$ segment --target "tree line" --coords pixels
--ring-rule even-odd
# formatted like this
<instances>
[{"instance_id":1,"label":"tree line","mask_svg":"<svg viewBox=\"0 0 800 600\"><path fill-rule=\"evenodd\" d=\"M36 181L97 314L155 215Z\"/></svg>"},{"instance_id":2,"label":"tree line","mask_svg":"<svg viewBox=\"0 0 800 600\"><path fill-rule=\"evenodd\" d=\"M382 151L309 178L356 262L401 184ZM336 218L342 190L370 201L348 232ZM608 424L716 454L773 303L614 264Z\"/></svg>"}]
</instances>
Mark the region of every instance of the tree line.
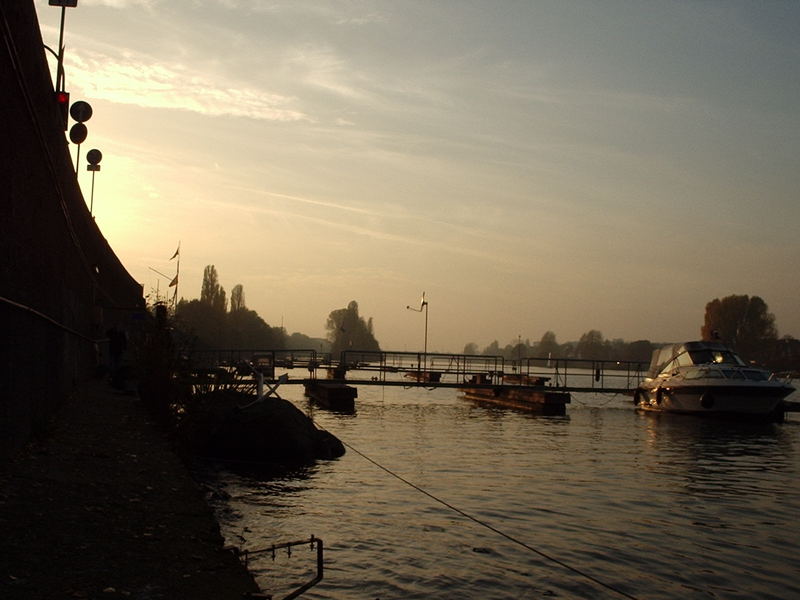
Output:
<instances>
[{"instance_id":1,"label":"tree line","mask_svg":"<svg viewBox=\"0 0 800 600\"><path fill-rule=\"evenodd\" d=\"M481 350L476 343L465 344L463 354L501 356L507 360L515 360L533 357L540 358L566 358L575 359L649 362L653 349L661 345L647 340L628 342L621 339L605 339L601 331L593 329L582 335L578 341L559 343L554 332L550 331L545 332L539 341L532 342L528 339L520 339L502 346L495 340Z\"/></svg>"},{"instance_id":2,"label":"tree line","mask_svg":"<svg viewBox=\"0 0 800 600\"><path fill-rule=\"evenodd\" d=\"M229 301L225 288L220 284L218 273L214 265L207 265L204 270L199 299L186 300L182 298L175 307L174 320L178 334L182 337L183 345L197 350L214 349L236 350L241 349L311 349L323 352L330 352L337 356L343 350L355 349L371 351L380 349L374 335L372 318L366 319L360 316L357 301L352 301L344 308L333 310L326 321L327 339L314 338L298 332L288 335L283 327L271 326L253 310L246 308L244 287L239 283L232 288Z\"/></svg>"},{"instance_id":3,"label":"tree line","mask_svg":"<svg viewBox=\"0 0 800 600\"><path fill-rule=\"evenodd\" d=\"M217 271L214 265L207 265L204 270L203 280L199 299L188 300L182 299L177 303L175 310L175 321L178 331L187 338L187 344L195 349L283 349L287 347L287 337L283 328L270 326L254 311L247 308L243 286L239 284L232 288L229 307L225 289L220 285Z\"/></svg>"},{"instance_id":4,"label":"tree line","mask_svg":"<svg viewBox=\"0 0 800 600\"><path fill-rule=\"evenodd\" d=\"M700 328L700 339L706 341L719 341L731 347L746 360L780 371L800 371L800 341L789 335L779 337L774 315L770 313L766 302L758 296L732 295L721 299L716 298L706 304L703 324ZM653 343L649 340L625 341L621 339L606 339L600 331L593 329L583 334L578 341L558 343L555 332L546 331L539 341L517 340L501 347L497 340L482 349L472 342L465 345L463 354L501 356L508 360L516 360L520 358L570 358L598 360L649 362L654 349L668 343L692 340L671 340Z\"/></svg>"},{"instance_id":5,"label":"tree line","mask_svg":"<svg viewBox=\"0 0 800 600\"><path fill-rule=\"evenodd\" d=\"M380 351L380 346L375 336L373 319L360 316L358 304L354 299L346 307L332 310L326 321L326 339L313 338L300 333L287 334L283 327L272 327L255 312L246 307L243 285L233 286L229 300L213 264L205 267L199 299L189 300L181 299L175 310L176 327L188 338L192 347L199 349L312 349L338 356L344 350ZM716 298L707 303L700 335L701 340L718 340L730 346L745 359L781 371L800 371L800 341L788 335L779 337L774 315L770 313L766 302L758 296L732 295L722 298ZM463 354L499 356L511 361L523 358L564 358L593 360L650 362L652 351L665 343L690 340L669 340L657 343L646 339L629 342L619 338L607 339L600 330L592 329L582 335L579 340L560 343L553 331L547 330L537 342L520 338L502 346L495 340L482 349L472 341L463 347Z\"/></svg>"}]
</instances>

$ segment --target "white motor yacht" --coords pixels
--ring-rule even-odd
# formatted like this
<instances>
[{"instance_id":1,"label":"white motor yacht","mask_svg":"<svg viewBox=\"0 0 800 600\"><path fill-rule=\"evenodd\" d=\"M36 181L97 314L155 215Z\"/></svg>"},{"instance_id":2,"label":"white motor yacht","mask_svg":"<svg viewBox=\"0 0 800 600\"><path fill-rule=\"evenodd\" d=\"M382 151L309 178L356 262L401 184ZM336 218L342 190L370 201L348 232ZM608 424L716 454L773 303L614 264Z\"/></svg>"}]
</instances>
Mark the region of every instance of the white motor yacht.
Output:
<instances>
[{"instance_id":1,"label":"white motor yacht","mask_svg":"<svg viewBox=\"0 0 800 600\"><path fill-rule=\"evenodd\" d=\"M782 400L795 389L787 382L776 378L767 370L746 364L734 351L722 343L713 341L695 341L665 346L654 351L648 375L635 391L634 401L639 409L664 412L725 416L730 415L770 417L779 420L783 418L784 411Z\"/></svg>"}]
</instances>

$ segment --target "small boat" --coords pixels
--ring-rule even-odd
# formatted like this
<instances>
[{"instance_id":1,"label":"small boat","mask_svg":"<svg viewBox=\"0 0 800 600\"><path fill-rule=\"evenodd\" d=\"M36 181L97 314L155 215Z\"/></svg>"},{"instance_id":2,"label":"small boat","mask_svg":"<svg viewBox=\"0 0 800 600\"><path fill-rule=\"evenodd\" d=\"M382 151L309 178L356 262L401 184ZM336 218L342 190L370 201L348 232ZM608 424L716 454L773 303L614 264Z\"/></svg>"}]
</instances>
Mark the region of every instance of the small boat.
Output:
<instances>
[{"instance_id":1,"label":"small boat","mask_svg":"<svg viewBox=\"0 0 800 600\"><path fill-rule=\"evenodd\" d=\"M639 409L652 411L703 415L764 417L782 420L784 413L783 399L795 390L788 382L775 377L767 370L747 364L730 348L722 343L713 341L694 341L668 345L654 351L648 374L635 391L634 402Z\"/></svg>"}]
</instances>

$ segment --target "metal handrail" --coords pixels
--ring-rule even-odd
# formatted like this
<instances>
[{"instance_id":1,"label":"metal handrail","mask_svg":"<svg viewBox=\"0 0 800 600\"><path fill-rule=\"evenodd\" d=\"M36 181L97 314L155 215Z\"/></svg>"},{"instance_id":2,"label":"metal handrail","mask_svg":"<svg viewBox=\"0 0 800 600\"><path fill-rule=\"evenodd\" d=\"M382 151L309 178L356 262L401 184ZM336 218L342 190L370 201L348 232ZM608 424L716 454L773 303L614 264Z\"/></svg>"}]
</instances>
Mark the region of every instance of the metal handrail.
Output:
<instances>
[{"instance_id":1,"label":"metal handrail","mask_svg":"<svg viewBox=\"0 0 800 600\"><path fill-rule=\"evenodd\" d=\"M291 548L295 546L304 545L310 545L312 550L316 548L316 575L310 580L285 596L282 600L290 600L298 597L318 583L322 581L324 573L323 540L312 535L310 539L285 542L254 550L243 550L233 546L231 549L244 564L247 568L250 556L267 553L271 553L274 560L277 549L287 548L289 557L291 555ZM258 595L251 595L251 597L261 597Z\"/></svg>"}]
</instances>

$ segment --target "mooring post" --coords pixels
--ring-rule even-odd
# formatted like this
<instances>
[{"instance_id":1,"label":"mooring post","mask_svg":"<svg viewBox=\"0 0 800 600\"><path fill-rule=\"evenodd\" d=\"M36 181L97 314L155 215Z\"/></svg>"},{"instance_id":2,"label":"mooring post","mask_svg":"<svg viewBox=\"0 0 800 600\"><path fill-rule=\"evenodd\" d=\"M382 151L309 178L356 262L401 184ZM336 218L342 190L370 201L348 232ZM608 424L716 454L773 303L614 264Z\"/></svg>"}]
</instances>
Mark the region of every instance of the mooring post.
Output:
<instances>
[{"instance_id":1,"label":"mooring post","mask_svg":"<svg viewBox=\"0 0 800 600\"><path fill-rule=\"evenodd\" d=\"M264 374L260 371L256 371L257 389L257 399L261 401L264 397Z\"/></svg>"}]
</instances>

